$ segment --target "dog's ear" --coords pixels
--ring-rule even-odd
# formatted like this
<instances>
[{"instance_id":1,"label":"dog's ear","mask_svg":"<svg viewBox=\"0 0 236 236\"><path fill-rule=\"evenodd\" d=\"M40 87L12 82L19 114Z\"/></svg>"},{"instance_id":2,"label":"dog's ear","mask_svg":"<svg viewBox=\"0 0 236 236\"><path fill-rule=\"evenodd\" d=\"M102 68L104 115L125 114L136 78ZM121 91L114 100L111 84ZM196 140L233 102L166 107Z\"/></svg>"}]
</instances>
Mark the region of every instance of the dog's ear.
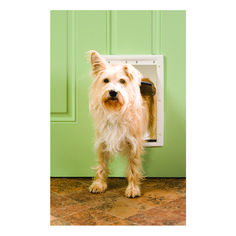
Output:
<instances>
[{"instance_id":1,"label":"dog's ear","mask_svg":"<svg viewBox=\"0 0 236 236\"><path fill-rule=\"evenodd\" d=\"M96 76L99 72L105 70L107 66L107 62L103 59L99 53L93 50L91 50L88 52L90 55L90 59L92 67L92 74Z\"/></svg>"},{"instance_id":2,"label":"dog's ear","mask_svg":"<svg viewBox=\"0 0 236 236\"><path fill-rule=\"evenodd\" d=\"M131 65L129 64L125 64L123 68L126 75L132 80L134 80L132 79L136 80L136 83L137 81L140 86L141 82L142 77L143 77L141 73Z\"/></svg>"}]
</instances>

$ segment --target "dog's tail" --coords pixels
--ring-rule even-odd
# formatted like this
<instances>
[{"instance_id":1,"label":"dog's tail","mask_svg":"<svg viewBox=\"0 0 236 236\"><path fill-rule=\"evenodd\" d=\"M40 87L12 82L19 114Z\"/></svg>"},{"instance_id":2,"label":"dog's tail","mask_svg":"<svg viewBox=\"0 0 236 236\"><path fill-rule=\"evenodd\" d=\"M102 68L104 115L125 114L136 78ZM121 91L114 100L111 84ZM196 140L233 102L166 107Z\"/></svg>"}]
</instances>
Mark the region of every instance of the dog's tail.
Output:
<instances>
[{"instance_id":1,"label":"dog's tail","mask_svg":"<svg viewBox=\"0 0 236 236\"><path fill-rule=\"evenodd\" d=\"M147 105L147 108L149 112L148 125L148 131L150 139L154 140L157 139L157 123L156 119L157 111L157 98L155 85L153 83L149 78L143 78L142 81L152 83L152 94L147 94L143 93L142 96Z\"/></svg>"}]
</instances>

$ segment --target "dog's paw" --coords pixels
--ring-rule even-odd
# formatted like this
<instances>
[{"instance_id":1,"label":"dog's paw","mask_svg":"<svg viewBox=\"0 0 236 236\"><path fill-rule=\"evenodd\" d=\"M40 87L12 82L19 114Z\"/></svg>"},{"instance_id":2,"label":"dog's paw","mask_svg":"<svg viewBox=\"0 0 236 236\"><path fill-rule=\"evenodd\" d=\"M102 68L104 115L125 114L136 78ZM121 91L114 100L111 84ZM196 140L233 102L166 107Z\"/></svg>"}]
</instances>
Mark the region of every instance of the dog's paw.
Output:
<instances>
[{"instance_id":1,"label":"dog's paw","mask_svg":"<svg viewBox=\"0 0 236 236\"><path fill-rule=\"evenodd\" d=\"M90 187L89 188L90 192L93 193L99 193L104 192L107 188L107 184L104 182L98 181L94 181Z\"/></svg>"},{"instance_id":2,"label":"dog's paw","mask_svg":"<svg viewBox=\"0 0 236 236\"><path fill-rule=\"evenodd\" d=\"M132 187L128 186L126 190L125 195L127 197L132 198L136 197L141 196L141 193L139 187L137 186Z\"/></svg>"}]
</instances>

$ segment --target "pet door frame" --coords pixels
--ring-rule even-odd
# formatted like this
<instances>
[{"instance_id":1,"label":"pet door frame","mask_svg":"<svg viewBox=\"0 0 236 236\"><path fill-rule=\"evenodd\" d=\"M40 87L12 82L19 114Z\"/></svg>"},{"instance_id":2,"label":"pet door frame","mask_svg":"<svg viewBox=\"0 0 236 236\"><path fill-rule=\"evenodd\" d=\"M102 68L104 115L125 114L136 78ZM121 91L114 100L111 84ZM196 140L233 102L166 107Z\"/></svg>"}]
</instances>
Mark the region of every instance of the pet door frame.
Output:
<instances>
[{"instance_id":1,"label":"pet door frame","mask_svg":"<svg viewBox=\"0 0 236 236\"><path fill-rule=\"evenodd\" d=\"M118 63L125 64L127 63L133 65L134 67L137 66L140 68L143 65L148 66L148 65L152 66L156 66L154 71L156 80L154 83L156 87L157 103L157 127L156 140L154 141L149 140L151 139L145 139L146 141L144 145L146 147L152 147L163 146L164 144L164 59L163 55L102 55L103 58L110 64L114 64ZM145 74L141 72L145 79Z\"/></svg>"}]
</instances>

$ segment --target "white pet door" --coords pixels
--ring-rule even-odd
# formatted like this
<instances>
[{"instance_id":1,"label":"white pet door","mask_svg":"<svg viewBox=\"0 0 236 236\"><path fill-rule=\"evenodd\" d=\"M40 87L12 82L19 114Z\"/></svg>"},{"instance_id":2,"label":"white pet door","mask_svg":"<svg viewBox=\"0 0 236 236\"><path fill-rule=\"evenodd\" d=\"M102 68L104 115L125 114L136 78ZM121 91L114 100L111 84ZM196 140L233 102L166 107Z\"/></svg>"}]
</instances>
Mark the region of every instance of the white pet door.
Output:
<instances>
[{"instance_id":1,"label":"white pet door","mask_svg":"<svg viewBox=\"0 0 236 236\"><path fill-rule=\"evenodd\" d=\"M163 146L164 144L164 86L164 70L163 55L103 55L103 57L107 62L111 64L120 63L124 64L127 63L131 64L137 69L141 72L144 78L149 78L154 84L156 88L156 99L155 99L157 111L156 118L156 129L153 133L151 138L149 133L145 133L145 147L152 146Z\"/></svg>"}]
</instances>

